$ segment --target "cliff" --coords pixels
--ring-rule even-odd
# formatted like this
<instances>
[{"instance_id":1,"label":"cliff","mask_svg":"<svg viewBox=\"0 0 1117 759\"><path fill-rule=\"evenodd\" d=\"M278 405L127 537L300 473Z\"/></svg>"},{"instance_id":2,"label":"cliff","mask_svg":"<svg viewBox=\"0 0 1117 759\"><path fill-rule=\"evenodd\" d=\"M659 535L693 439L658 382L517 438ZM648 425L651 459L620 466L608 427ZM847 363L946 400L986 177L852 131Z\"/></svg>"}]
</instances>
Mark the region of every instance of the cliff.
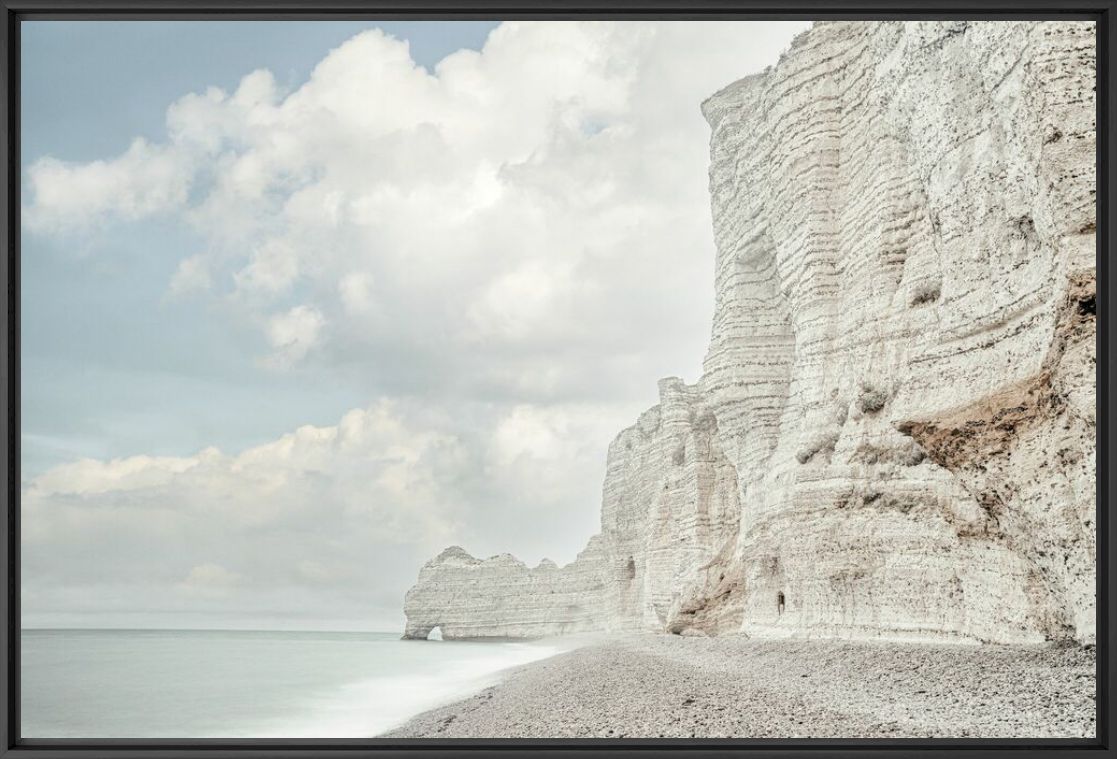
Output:
<instances>
[{"instance_id":1,"label":"cliff","mask_svg":"<svg viewBox=\"0 0 1117 759\"><path fill-rule=\"evenodd\" d=\"M639 629L680 633L957 639L1004 642L1093 641L1095 626L1095 114L1093 24L1075 22L836 22L818 24L798 37L776 66L728 86L701 106L712 128L710 187L717 250L714 323L703 375L695 386L673 379L660 382L660 402L614 440L609 452L600 532L572 565L530 569L507 555L480 561L452 548L426 565L406 599L407 637L423 637L437 624L445 637L534 636L574 631Z\"/></svg>"}]
</instances>

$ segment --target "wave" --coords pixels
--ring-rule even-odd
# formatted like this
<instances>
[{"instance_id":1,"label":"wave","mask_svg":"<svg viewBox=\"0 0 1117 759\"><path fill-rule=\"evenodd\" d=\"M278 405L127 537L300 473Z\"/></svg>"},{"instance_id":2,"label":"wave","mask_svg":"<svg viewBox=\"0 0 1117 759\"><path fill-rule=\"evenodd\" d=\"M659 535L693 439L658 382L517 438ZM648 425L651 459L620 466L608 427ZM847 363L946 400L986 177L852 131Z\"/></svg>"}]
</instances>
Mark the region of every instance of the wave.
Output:
<instances>
[{"instance_id":1,"label":"wave","mask_svg":"<svg viewBox=\"0 0 1117 759\"><path fill-rule=\"evenodd\" d=\"M295 716L270 723L255 732L257 737L278 738L363 738L372 737L401 725L420 713L470 696L498 682L506 670L555 655L570 647L544 643L435 643L422 641L404 643L400 645L428 647L438 666L436 671L379 676L347 683L336 689L310 697Z\"/></svg>"}]
</instances>

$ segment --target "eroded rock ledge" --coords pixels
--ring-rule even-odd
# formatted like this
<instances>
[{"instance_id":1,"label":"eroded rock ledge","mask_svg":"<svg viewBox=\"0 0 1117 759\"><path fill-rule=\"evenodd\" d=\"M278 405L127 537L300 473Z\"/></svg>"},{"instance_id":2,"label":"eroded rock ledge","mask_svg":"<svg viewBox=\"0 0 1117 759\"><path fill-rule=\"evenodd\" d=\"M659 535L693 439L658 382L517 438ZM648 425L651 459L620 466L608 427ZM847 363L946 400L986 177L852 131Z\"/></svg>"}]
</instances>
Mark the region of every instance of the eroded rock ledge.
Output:
<instances>
[{"instance_id":1,"label":"eroded rock ledge","mask_svg":"<svg viewBox=\"0 0 1117 759\"><path fill-rule=\"evenodd\" d=\"M453 547L427 564L406 599L407 637L424 637L438 625L446 638L529 637L579 631L638 629L693 634L739 631L758 637L817 636L959 639L1002 642L1093 641L1095 633L1095 109L1093 24L1075 22L837 22L815 24L772 68L734 83L702 104L712 129L710 183L717 252L713 335L701 379L693 386L671 378L660 383L660 402L614 440L609 453L599 536L567 567L527 567L508 555L480 561Z\"/></svg>"}]
</instances>

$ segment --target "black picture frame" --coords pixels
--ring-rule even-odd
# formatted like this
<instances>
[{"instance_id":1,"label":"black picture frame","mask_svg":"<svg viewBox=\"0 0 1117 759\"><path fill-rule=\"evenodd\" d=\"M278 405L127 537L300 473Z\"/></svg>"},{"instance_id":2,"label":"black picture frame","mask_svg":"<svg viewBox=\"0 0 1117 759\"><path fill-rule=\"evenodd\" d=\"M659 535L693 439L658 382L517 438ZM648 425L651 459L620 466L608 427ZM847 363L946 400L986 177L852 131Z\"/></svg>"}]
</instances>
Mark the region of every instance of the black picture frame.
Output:
<instances>
[{"instance_id":1,"label":"black picture frame","mask_svg":"<svg viewBox=\"0 0 1117 759\"><path fill-rule=\"evenodd\" d=\"M711 0L1 0L0 49L3 55L0 100L4 182L0 190L0 221L6 252L0 259L0 277L5 301L0 328L0 403L8 428L0 443L4 479L0 575L6 595L0 622L0 680L0 758L93 759L122 756L162 759L265 757L296 759L324 756L348 759L360 757L424 759L443 756L536 755L557 759L637 756L648 759L684 756L702 759L737 755L765 759L822 756L832 759L865 756L892 759L903 757L1056 757L1117 755L1112 743L1115 623L1113 546L1117 544L1110 488L1114 339L1109 306L1112 233L1117 217L1112 191L1117 174L1111 155L1117 132L1113 111L1114 69L1111 44L1117 31L1117 0ZM20 24L21 20L376 19L551 19L588 17L606 19L852 19L861 20L924 19L1088 19L1097 22L1097 252L1098 383L1097 564L1097 733L1094 739L564 739L542 740L343 739L321 740L28 740L19 738L20 586L20 438L20 204Z\"/></svg>"}]
</instances>

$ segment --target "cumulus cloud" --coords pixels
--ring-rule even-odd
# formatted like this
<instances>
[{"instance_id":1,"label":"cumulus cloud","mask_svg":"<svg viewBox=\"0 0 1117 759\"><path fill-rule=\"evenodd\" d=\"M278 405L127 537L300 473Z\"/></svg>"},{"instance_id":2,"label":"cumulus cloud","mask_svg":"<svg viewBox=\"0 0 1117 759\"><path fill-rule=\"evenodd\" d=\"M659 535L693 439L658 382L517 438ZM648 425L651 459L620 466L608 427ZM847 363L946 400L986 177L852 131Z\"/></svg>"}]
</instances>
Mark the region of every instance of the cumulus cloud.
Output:
<instances>
[{"instance_id":1,"label":"cumulus cloud","mask_svg":"<svg viewBox=\"0 0 1117 759\"><path fill-rule=\"evenodd\" d=\"M597 408L506 411L494 405L464 407L453 413L382 399L367 408L349 411L335 426L304 426L275 440L230 456L212 448L181 458L134 457L108 461L83 460L51 469L26 483L22 493L24 581L37 614L80 609L71 595L75 587L133 610L241 612L247 609L295 619L310 609L383 627L398 622L403 594L423 561L450 543L465 543L477 551L496 553L511 535L537 558L558 548L560 560L572 560L578 542L556 545L552 535L572 519L563 504L595 501L605 463L598 442L620 421ZM577 531L588 536L594 524L580 523Z\"/></svg>"},{"instance_id":2,"label":"cumulus cloud","mask_svg":"<svg viewBox=\"0 0 1117 759\"><path fill-rule=\"evenodd\" d=\"M182 208L186 200L194 170L190 155L179 150L173 145L154 146L141 139L136 139L125 153L110 161L96 161L85 164L72 164L46 157L33 164L27 174L35 203L24 210L23 220L30 230L62 232L72 230L83 231L115 219L136 220L156 213Z\"/></svg>"},{"instance_id":3,"label":"cumulus cloud","mask_svg":"<svg viewBox=\"0 0 1117 759\"><path fill-rule=\"evenodd\" d=\"M273 358L275 362L284 365L297 362L313 347L325 322L321 313L314 307L302 305L295 307L284 313L271 317L268 322L267 337L276 352Z\"/></svg>"},{"instance_id":4,"label":"cumulus cloud","mask_svg":"<svg viewBox=\"0 0 1117 759\"><path fill-rule=\"evenodd\" d=\"M657 377L698 373L710 325L713 249L706 174L708 133L699 102L730 82L770 64L804 23L505 22L493 31L481 51L461 50L428 71L411 60L406 43L374 30L359 35L327 54L303 85L284 92L267 70L251 73L230 93L215 88L183 96L168 109L166 138L157 144L138 140L120 156L78 165L44 158L29 167L23 218L32 235L127 234L127 223L160 214L194 226L205 244L179 263L166 291L181 301L213 305L259 334L259 365L284 372L312 365L318 377L354 376L376 401L327 427L307 427L243 452L77 461L51 469L23 486L25 603L42 615L72 611L279 614L318 619L329 613L398 615L403 594L424 559L453 542L482 555L511 549L526 560L570 560L596 527L606 446L616 432L654 399Z\"/></svg>"},{"instance_id":5,"label":"cumulus cloud","mask_svg":"<svg viewBox=\"0 0 1117 759\"><path fill-rule=\"evenodd\" d=\"M72 166L48 158L31 165L27 214L32 230L60 235L73 228L172 212L197 227L207 240L206 249L182 263L169 288L237 302L277 355L271 366L290 367L306 358L310 342L324 345L320 360L351 364L352 355L380 356L406 344L411 362L476 394L502 392L567 400L632 392L634 383L697 369L708 324L712 253L705 169L708 131L697 106L716 89L773 61L799 23L506 22L492 32L482 51L459 50L430 71L412 62L406 43L372 29L327 54L304 85L284 93L267 70L250 73L231 94L215 88L180 98L167 110L167 140L156 145L139 141L117 158ZM547 365L557 355L586 367L580 376L556 374ZM275 337L297 318L305 338L289 343ZM292 317L293 293L304 310ZM590 366L600 381L586 381Z\"/></svg>"},{"instance_id":6,"label":"cumulus cloud","mask_svg":"<svg viewBox=\"0 0 1117 759\"><path fill-rule=\"evenodd\" d=\"M170 481L175 474L180 474L196 465L200 458L153 457L141 455L129 458L106 461L83 459L57 466L35 479L35 486L38 493L45 495L68 495L101 493L111 491L129 491L164 484Z\"/></svg>"}]
</instances>

